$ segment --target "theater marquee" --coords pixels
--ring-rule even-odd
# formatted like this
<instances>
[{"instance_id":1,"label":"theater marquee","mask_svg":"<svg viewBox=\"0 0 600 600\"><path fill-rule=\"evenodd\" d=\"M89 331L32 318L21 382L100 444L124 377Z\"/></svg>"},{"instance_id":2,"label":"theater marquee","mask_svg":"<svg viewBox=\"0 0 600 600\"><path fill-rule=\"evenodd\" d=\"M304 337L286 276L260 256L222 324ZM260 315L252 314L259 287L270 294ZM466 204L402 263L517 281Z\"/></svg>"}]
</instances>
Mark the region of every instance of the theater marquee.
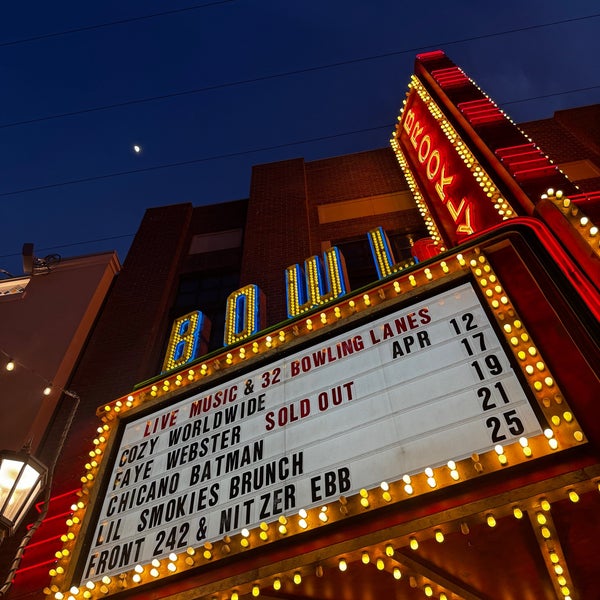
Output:
<instances>
[{"instance_id":1,"label":"theater marquee","mask_svg":"<svg viewBox=\"0 0 600 600\"><path fill-rule=\"evenodd\" d=\"M528 332L482 251L476 248L384 280L365 293L347 297L274 332L262 334L192 367L171 374L101 408L102 424L84 482L84 491L93 501L74 515L70 539L79 541L60 559L55 585L98 590L105 595L236 553L373 509L424 494L585 442L583 435Z\"/></svg>"},{"instance_id":2,"label":"theater marquee","mask_svg":"<svg viewBox=\"0 0 600 600\"><path fill-rule=\"evenodd\" d=\"M113 574L193 545L215 540L260 523L372 487L479 453L495 446L539 434L543 431L499 338L471 283L463 283L308 348L125 425L83 573L84 580Z\"/></svg>"}]
</instances>

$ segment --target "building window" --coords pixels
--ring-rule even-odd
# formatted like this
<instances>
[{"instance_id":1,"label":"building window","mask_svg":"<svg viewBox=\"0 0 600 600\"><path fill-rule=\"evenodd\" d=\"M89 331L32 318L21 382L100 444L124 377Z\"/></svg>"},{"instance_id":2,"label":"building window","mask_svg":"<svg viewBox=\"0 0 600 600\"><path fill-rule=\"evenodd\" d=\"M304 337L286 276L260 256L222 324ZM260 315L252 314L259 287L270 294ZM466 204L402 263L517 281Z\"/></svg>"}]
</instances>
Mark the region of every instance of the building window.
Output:
<instances>
[{"instance_id":1,"label":"building window","mask_svg":"<svg viewBox=\"0 0 600 600\"><path fill-rule=\"evenodd\" d=\"M350 287L353 291L374 282L378 279L375 265L367 236L352 239L332 241L332 245L338 247L345 259ZM396 263L412 258L411 248L415 240L427 235L426 230L408 233L402 232L387 234Z\"/></svg>"}]
</instances>

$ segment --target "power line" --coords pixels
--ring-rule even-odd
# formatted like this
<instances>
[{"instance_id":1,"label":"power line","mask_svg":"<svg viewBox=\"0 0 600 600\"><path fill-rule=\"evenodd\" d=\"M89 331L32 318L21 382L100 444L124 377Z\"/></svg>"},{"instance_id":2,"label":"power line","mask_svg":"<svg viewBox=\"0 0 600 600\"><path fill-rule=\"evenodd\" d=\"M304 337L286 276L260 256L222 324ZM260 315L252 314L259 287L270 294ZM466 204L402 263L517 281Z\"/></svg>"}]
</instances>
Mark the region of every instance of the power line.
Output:
<instances>
[{"instance_id":1,"label":"power line","mask_svg":"<svg viewBox=\"0 0 600 600\"><path fill-rule=\"evenodd\" d=\"M392 130L392 125L382 125L373 127L348 131L330 135L284 143L276 145L262 147L236 152L199 158L136 169L58 182L0 193L0 197L8 196L77 184L146 172L154 171L236 157L298 145L328 140L351 135L385 129ZM501 102L500 106L525 102L600 88L600 84L588 87L569 90L549 94Z\"/></svg>"},{"instance_id":2,"label":"power line","mask_svg":"<svg viewBox=\"0 0 600 600\"><path fill-rule=\"evenodd\" d=\"M391 132L393 128L392 124L385 125L338 133L330 135L284 143L276 145L262 147L236 152L193 159L171 163L167 163L150 167L117 172L42 185L6 192L0 193L1 197L54 188L128 175L159 170L217 160L242 156L260 152L279 149L292 146L328 140L350 135L368 132L383 129L387 129Z\"/></svg>"},{"instance_id":3,"label":"power line","mask_svg":"<svg viewBox=\"0 0 600 600\"><path fill-rule=\"evenodd\" d=\"M40 248L36 248L36 251L44 252L50 250L55 250L64 248L84 245L88 245L94 243L126 238L130 237L131 238L135 236L135 232L130 234L125 234L94 239L92 240L87 240L57 245ZM21 255L21 253L14 253L10 254L0 255L0 259L16 257Z\"/></svg>"},{"instance_id":4,"label":"power line","mask_svg":"<svg viewBox=\"0 0 600 600\"><path fill-rule=\"evenodd\" d=\"M31 42L63 36L75 33L90 31L129 23L144 20L207 8L220 5L234 2L238 0L216 0L212 2L176 9L154 13L97 24L87 26L83 26L67 30L52 32L5 42L0 42L0 47L13 46Z\"/></svg>"},{"instance_id":5,"label":"power line","mask_svg":"<svg viewBox=\"0 0 600 600\"><path fill-rule=\"evenodd\" d=\"M525 102L557 96L580 92L587 91L600 88L600 85L594 85L589 87L579 88L558 92L520 99L502 102L498 104L502 106L511 104L515 104Z\"/></svg>"},{"instance_id":6,"label":"power line","mask_svg":"<svg viewBox=\"0 0 600 600\"><path fill-rule=\"evenodd\" d=\"M600 13L590 15L512 29L499 32L468 37L430 45L416 47L336 62L241 80L153 96L147 96L142 98L66 112L13 122L0 125L0 129L20 126L85 114L168 99L256 83L275 79L324 70L410 53L414 53L433 48L442 47L521 32L600 17Z\"/></svg>"}]
</instances>

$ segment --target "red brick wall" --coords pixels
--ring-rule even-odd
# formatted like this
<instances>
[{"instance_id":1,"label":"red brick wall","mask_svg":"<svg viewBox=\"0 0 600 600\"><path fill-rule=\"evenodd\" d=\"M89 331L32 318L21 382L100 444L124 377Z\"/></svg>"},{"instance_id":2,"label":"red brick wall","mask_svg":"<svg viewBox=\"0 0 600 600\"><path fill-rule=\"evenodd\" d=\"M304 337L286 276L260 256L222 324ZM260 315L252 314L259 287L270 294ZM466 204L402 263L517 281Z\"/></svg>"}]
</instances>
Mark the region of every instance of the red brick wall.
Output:
<instances>
[{"instance_id":1,"label":"red brick wall","mask_svg":"<svg viewBox=\"0 0 600 600\"><path fill-rule=\"evenodd\" d=\"M251 187L246 226L241 276L241 285L257 284L266 296L267 318L269 324L274 324L287 318L285 294L285 268L295 263L302 262L311 254L309 245L305 166L304 159L295 159L271 164L255 166L252 174Z\"/></svg>"}]
</instances>

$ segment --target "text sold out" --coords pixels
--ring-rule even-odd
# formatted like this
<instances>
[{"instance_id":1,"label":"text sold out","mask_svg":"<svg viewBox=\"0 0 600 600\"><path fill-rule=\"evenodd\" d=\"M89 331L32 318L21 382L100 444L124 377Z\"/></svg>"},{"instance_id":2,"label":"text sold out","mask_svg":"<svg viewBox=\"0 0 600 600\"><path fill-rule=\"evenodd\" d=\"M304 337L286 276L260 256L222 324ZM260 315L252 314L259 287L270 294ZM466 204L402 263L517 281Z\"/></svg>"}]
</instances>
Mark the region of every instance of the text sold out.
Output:
<instances>
[{"instance_id":1,"label":"text sold out","mask_svg":"<svg viewBox=\"0 0 600 600\"><path fill-rule=\"evenodd\" d=\"M331 408L352 400L354 397L354 381L349 381L319 393L314 399L306 398L292 402L277 409L269 412L265 415L266 430L270 431L277 427L282 427L286 425L300 420L309 416L314 412L325 412Z\"/></svg>"}]
</instances>

